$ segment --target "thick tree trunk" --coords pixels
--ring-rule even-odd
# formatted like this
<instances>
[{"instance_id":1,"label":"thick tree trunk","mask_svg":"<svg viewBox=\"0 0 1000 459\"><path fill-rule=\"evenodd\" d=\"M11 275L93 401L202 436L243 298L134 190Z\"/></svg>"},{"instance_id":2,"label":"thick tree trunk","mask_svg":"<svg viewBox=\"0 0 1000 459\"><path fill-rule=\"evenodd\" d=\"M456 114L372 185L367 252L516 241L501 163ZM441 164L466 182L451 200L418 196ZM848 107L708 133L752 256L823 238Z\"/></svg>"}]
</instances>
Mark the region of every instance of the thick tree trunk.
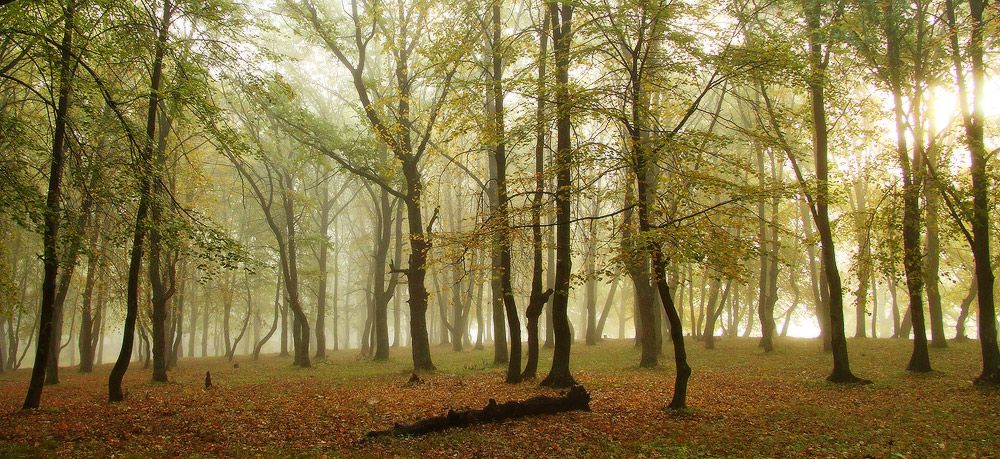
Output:
<instances>
[{"instance_id":1,"label":"thick tree trunk","mask_svg":"<svg viewBox=\"0 0 1000 459\"><path fill-rule=\"evenodd\" d=\"M950 42L959 91L959 98L966 136L966 142L971 155L972 203L973 207L971 244L975 265L979 308L978 325L983 367L981 375L975 380L976 384L1000 384L1000 349L998 343L994 289L995 278L993 272L990 251L989 191L991 183L987 170L988 156L984 141L984 106L988 103L984 96L986 68L984 59L985 51L984 43L986 28L983 18L986 3L982 0L969 0L970 30L967 52L963 53L958 44L958 28L956 24L954 0L946 0L946 11L950 32ZM963 54L968 55L971 62L973 107L969 107L969 94L962 63Z\"/></svg>"},{"instance_id":2,"label":"thick tree trunk","mask_svg":"<svg viewBox=\"0 0 1000 459\"><path fill-rule=\"evenodd\" d=\"M555 95L557 119L557 146L554 164L557 176L557 184L555 196L556 210L556 241L555 282L552 306L554 339L554 351L551 370L541 384L553 387L569 387L574 385L575 381L569 369L570 353L572 340L567 313L570 279L572 267L570 226L573 152L571 142L570 97L568 92L569 72L569 55L572 32L572 14L575 6L567 3L548 2L552 27L556 69L557 90Z\"/></svg>"},{"instance_id":3,"label":"thick tree trunk","mask_svg":"<svg viewBox=\"0 0 1000 459\"><path fill-rule=\"evenodd\" d=\"M409 295L411 351L415 371L435 371L431 358L426 316L428 303L428 294L425 286L427 254L430 248L430 243L422 225L420 206L422 188L419 170L414 163L408 161L403 164L404 175L407 179L408 194L405 203L407 210L410 250L407 272L407 283ZM428 227L433 223L433 216Z\"/></svg>"},{"instance_id":4,"label":"thick tree trunk","mask_svg":"<svg viewBox=\"0 0 1000 459\"><path fill-rule=\"evenodd\" d=\"M167 160L166 156L167 138L172 125L171 118L161 109L158 114L157 147L153 156L154 163L152 167L153 179L150 201L148 278L150 283L152 310L151 320L152 356L153 365L152 380L156 382L167 382L167 348L169 344L167 337L166 323L168 312L168 303L175 292L175 262L168 253L164 255L160 227L163 222L164 198L170 190L164 189L164 172Z\"/></svg>"}]
</instances>

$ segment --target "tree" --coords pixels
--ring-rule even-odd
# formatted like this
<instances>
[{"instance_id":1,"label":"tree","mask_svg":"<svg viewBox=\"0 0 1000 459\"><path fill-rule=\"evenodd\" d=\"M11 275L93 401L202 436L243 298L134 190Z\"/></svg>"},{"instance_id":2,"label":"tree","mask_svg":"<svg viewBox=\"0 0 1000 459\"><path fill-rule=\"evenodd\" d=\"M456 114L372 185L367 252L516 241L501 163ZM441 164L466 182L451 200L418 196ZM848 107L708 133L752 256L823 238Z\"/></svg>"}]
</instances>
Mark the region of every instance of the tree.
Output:
<instances>
[{"instance_id":1,"label":"tree","mask_svg":"<svg viewBox=\"0 0 1000 459\"><path fill-rule=\"evenodd\" d=\"M975 380L976 384L1000 384L1000 349L998 345L995 302L993 292L995 279L990 254L989 186L990 182L987 172L987 153L984 140L984 92L986 68L984 59L986 26L984 22L985 1L979 0L969 0L969 35L964 50L960 44L955 0L945 0L945 14L949 30L949 45L955 72L959 103L965 134L965 142L971 157L970 173L972 184L972 198L971 213L968 209L964 212L971 224L971 232L963 228L963 233L970 245L974 259L979 311L979 337L983 361L982 373ZM971 62L971 92L966 71L966 62L962 57L966 55ZM953 203L949 206L954 218L958 216ZM961 225L963 219L955 218Z\"/></svg>"},{"instance_id":2,"label":"tree","mask_svg":"<svg viewBox=\"0 0 1000 459\"><path fill-rule=\"evenodd\" d=\"M892 0L883 5L884 20L883 27L887 41L888 73L888 80L893 93L895 118L897 129L897 152L903 175L903 229L904 270L906 274L911 316L915 335L913 352L907 369L911 371L924 372L931 371L928 352L922 300L924 283L920 242L921 219L919 213L919 196L922 185L923 171L922 158L915 158L912 167L906 144L901 74L900 40L898 11Z\"/></svg>"},{"instance_id":3,"label":"tree","mask_svg":"<svg viewBox=\"0 0 1000 459\"><path fill-rule=\"evenodd\" d=\"M162 16L157 27L153 58L151 62L150 89L148 100L145 137L142 150L134 167L138 178L139 200L136 212L128 274L126 301L126 313L121 350L109 377L109 401L123 401L122 380L131 360L133 347L136 321L138 314L139 278L142 262L147 226L147 216L149 212L154 176L154 140L156 132L157 112L161 98L161 91L163 63L174 6L170 0L164 0L162 8Z\"/></svg>"},{"instance_id":4,"label":"tree","mask_svg":"<svg viewBox=\"0 0 1000 459\"><path fill-rule=\"evenodd\" d=\"M312 139L299 137L299 141L307 143L331 158L347 170L377 185L402 201L406 208L410 249L408 268L398 268L406 276L409 293L411 348L415 370L435 370L430 354L426 317L428 294L425 283L428 254L432 244L430 234L437 214L432 215L425 228L422 207L424 183L421 165L431 139L442 106L448 95L458 64L433 60L435 52L425 48L432 11L431 6L423 3L408 5L398 1L395 11L380 8L361 10L357 1L352 1L348 15L355 54L351 56L340 33L330 28L330 23L312 0L296 1L284 2L290 15L303 23L348 72L359 100L364 118L370 126L377 140L391 152L397 162L404 184L401 190L370 169L351 162L338 149L346 145L321 144ZM366 82L369 46L376 34L391 31L385 44L392 57L395 107L394 113L380 113L383 101L373 102L373 91ZM410 111L419 98L414 96L414 81L411 71L417 57L430 59L429 65L445 75L437 85L439 91L419 119L427 120L419 127ZM459 33L441 23L442 29L435 29L436 33ZM461 50L464 39L453 35L453 41Z\"/></svg>"},{"instance_id":5,"label":"tree","mask_svg":"<svg viewBox=\"0 0 1000 459\"><path fill-rule=\"evenodd\" d=\"M64 165L64 151L68 110L71 93L72 67L72 49L76 4L75 0L68 0L63 13L63 34L60 48L58 100L56 106L49 177L48 193L46 198L45 229L43 236L44 251L43 256L45 269L42 284L42 301L39 316L39 328L36 354L31 379L22 409L35 409L39 407L54 323L54 307L56 292L56 281L59 266L56 249L59 225L61 183Z\"/></svg>"},{"instance_id":6,"label":"tree","mask_svg":"<svg viewBox=\"0 0 1000 459\"><path fill-rule=\"evenodd\" d=\"M556 210L556 238L555 281L552 305L554 337L554 353L550 372L542 381L540 385L554 387L571 387L575 381L569 369L570 351L572 343L567 312L572 264L570 231L573 148L571 142L571 99L568 85L569 81L570 50L573 36L572 16L575 6L569 3L550 1L547 5L552 26L552 32L556 81L555 101L557 142L553 166L556 172L555 206Z\"/></svg>"},{"instance_id":7,"label":"tree","mask_svg":"<svg viewBox=\"0 0 1000 459\"><path fill-rule=\"evenodd\" d=\"M539 320L544 307L552 293L552 289L543 290L543 277L541 215L543 198L545 188L544 169L544 152L547 142L548 126L546 118L546 70L550 14L547 7L543 7L544 11L539 32L538 67L536 92L537 100L535 120L534 171L535 176L531 210L531 227L532 269L530 293L525 313L527 337L527 353L525 367L522 373L523 379L532 379L536 377L539 346ZM549 269L554 269L550 264Z\"/></svg>"},{"instance_id":8,"label":"tree","mask_svg":"<svg viewBox=\"0 0 1000 459\"><path fill-rule=\"evenodd\" d=\"M823 44L824 32L822 27L823 9L823 1L812 0L807 3L805 15L808 38L808 54L809 74L807 81L807 88L810 95L811 118L813 125L813 146L816 174L816 190L815 197L810 204L812 214L821 240L821 257L829 291L829 307L831 331L831 343L834 360L833 370L827 380L833 382L862 382L850 370L843 311L843 293L840 275L837 265L834 243L829 216L829 176L828 155L829 147L825 92L826 78L825 74L829 63L831 48L829 43ZM839 16L840 10L844 7L841 3L835 16ZM801 183L803 179L801 173L796 172Z\"/></svg>"}]
</instances>

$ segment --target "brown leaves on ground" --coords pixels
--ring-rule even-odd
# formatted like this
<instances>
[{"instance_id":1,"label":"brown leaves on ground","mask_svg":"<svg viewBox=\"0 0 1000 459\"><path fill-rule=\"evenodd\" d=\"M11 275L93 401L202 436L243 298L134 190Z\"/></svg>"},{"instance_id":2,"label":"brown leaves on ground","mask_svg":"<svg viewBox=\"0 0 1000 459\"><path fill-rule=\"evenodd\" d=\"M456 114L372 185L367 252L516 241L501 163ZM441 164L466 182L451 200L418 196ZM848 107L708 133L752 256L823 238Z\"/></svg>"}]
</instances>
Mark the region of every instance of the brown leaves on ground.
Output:
<instances>
[{"instance_id":1,"label":"brown leaves on ground","mask_svg":"<svg viewBox=\"0 0 1000 459\"><path fill-rule=\"evenodd\" d=\"M672 395L672 363L652 370L637 369L638 356L630 342L607 341L597 346L574 345L574 376L592 392L591 412L573 412L445 431L418 438L363 439L366 433L456 410L480 407L491 397L499 403L558 393L530 381L514 386L503 383L504 369L487 366L492 355L485 351L454 353L445 348L435 348L435 362L442 371L420 374L421 384L411 384L406 350L394 354L391 363L359 361L354 351L343 351L309 369L293 368L288 360L267 355L259 361L241 360L237 369L219 359L184 359L167 384L151 384L149 372L134 369L126 376L127 400L117 404L106 403L107 365L86 376L64 367L60 385L45 387L41 411L19 412L28 378L27 370L0 375L0 455L57 456L273 456L540 457L997 457L1000 452L1000 393L971 387L978 368L978 342L960 343L931 353L937 373L915 376L904 371L910 343L899 340L851 340L854 373L876 381L868 386L824 383L830 359L813 340L783 340L774 354L760 354L754 340L723 340L712 352L693 344L689 360L695 372L690 383L689 410L678 413L663 409ZM204 372L211 371L214 389L204 390Z\"/></svg>"}]
</instances>

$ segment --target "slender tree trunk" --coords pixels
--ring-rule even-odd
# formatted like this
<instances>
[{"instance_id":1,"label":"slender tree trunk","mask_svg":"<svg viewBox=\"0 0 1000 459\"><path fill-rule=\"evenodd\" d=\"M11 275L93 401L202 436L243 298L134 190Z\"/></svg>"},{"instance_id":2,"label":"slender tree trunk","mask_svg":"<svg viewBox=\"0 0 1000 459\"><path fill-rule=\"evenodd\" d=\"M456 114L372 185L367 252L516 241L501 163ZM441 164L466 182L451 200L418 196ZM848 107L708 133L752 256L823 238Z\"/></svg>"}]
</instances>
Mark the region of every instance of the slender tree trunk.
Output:
<instances>
[{"instance_id":1,"label":"slender tree trunk","mask_svg":"<svg viewBox=\"0 0 1000 459\"><path fill-rule=\"evenodd\" d=\"M235 274L231 271L224 287L225 291L222 293L223 299L223 338L225 355L228 357L233 346L230 338L231 333L230 318L232 313L233 295L233 285Z\"/></svg>"},{"instance_id":2,"label":"slender tree trunk","mask_svg":"<svg viewBox=\"0 0 1000 459\"><path fill-rule=\"evenodd\" d=\"M164 0L163 13L159 27L153 60L146 129L146 145L139 163L136 167L140 180L139 200L133 237L126 296L126 313L121 351L109 377L109 401L124 401L124 393L122 389L122 381L131 359L138 309L139 276L141 268L144 242L152 190L152 173L149 169L152 165L154 150L153 141L156 127L157 109L159 103L163 60L166 47L168 29L173 11L173 6L171 0Z\"/></svg>"},{"instance_id":3,"label":"slender tree trunk","mask_svg":"<svg viewBox=\"0 0 1000 459\"><path fill-rule=\"evenodd\" d=\"M902 97L900 43L901 38L897 26L896 11L891 0L883 6L885 20L884 29L887 39L887 46L889 81L893 94L897 139L896 146L897 154L903 174L903 229L904 269L906 276L910 310L915 335L913 349L907 370L918 372L927 372L931 371L928 351L923 309L923 289L922 256L920 244L921 221L919 211L919 193L922 186L923 166L919 157L914 158L911 166L905 135L906 123Z\"/></svg>"},{"instance_id":4,"label":"slender tree trunk","mask_svg":"<svg viewBox=\"0 0 1000 459\"><path fill-rule=\"evenodd\" d=\"M705 328L702 334L702 338L706 349L715 349L714 339L716 318L718 317L717 310L721 310L721 307L716 306L720 287L720 279L713 277L710 282L709 291L707 297L707 312L705 320ZM730 326L731 330L734 327Z\"/></svg>"},{"instance_id":5,"label":"slender tree trunk","mask_svg":"<svg viewBox=\"0 0 1000 459\"><path fill-rule=\"evenodd\" d=\"M373 289L374 295L374 330L375 334L374 349L374 360L387 360L389 356L388 313L388 304L391 300L395 289L397 274L392 272L386 286L386 274L388 251L392 242L392 227L393 209L388 192L383 189L380 194L379 202L377 206L379 216L378 221L376 250L373 261L374 277Z\"/></svg>"},{"instance_id":6,"label":"slender tree trunk","mask_svg":"<svg viewBox=\"0 0 1000 459\"><path fill-rule=\"evenodd\" d=\"M973 273L968 293L963 299L960 306L960 311L956 321L956 332L955 341L964 341L968 339L966 335L966 323L969 313L969 309L972 302L976 299L978 292L975 271Z\"/></svg>"},{"instance_id":7,"label":"slender tree trunk","mask_svg":"<svg viewBox=\"0 0 1000 459\"><path fill-rule=\"evenodd\" d=\"M825 84L824 77L827 67L822 44L823 33L821 29L822 1L812 0L808 6L806 19L809 36L809 49L810 75L808 87L811 98L811 107L814 132L814 147L817 185L814 217L821 243L821 256L829 291L829 307L831 331L831 344L834 360L833 370L827 380L833 382L857 382L861 381L850 370L844 321L842 284L836 260L836 255L829 217L828 182L829 178L828 161L828 131L825 106Z\"/></svg>"},{"instance_id":8,"label":"slender tree trunk","mask_svg":"<svg viewBox=\"0 0 1000 459\"><path fill-rule=\"evenodd\" d=\"M183 354L183 327L187 280L186 263L182 263L180 270L181 274L174 303L174 312L175 316L173 329L170 335L172 343L170 346L170 350L167 364L168 368L177 368L178 360ZM174 259L178 258L177 252L175 252Z\"/></svg>"},{"instance_id":9,"label":"slender tree trunk","mask_svg":"<svg viewBox=\"0 0 1000 459\"><path fill-rule=\"evenodd\" d=\"M778 265L777 260L779 248L776 228L769 236L768 231L768 223L765 217L766 212L765 201L763 198L758 204L759 218L759 233L761 249L758 307L758 319L761 324L762 335L759 345L766 352L773 352L776 329L774 318L774 308L777 298L777 285ZM764 154L762 149L758 148L757 156L759 181L761 187L765 186L765 177ZM776 226L777 210L777 200L772 212L772 220L769 226ZM775 164L772 149L771 158L772 179L781 180L774 176Z\"/></svg>"},{"instance_id":10,"label":"slender tree trunk","mask_svg":"<svg viewBox=\"0 0 1000 459\"><path fill-rule=\"evenodd\" d=\"M546 285L554 291L556 278L555 273L556 253L555 232L553 229L555 222L555 216L550 214L547 220L549 227L546 232L547 245L546 266L550 267L547 272ZM552 310L554 302L554 297L550 296L545 308L544 307L545 321L545 337L542 348L549 349L554 348L554 331ZM549 161L550 165L554 164L554 159ZM550 185L550 189L554 188Z\"/></svg>"},{"instance_id":11,"label":"slender tree trunk","mask_svg":"<svg viewBox=\"0 0 1000 459\"><path fill-rule=\"evenodd\" d=\"M88 256L87 269L81 312L81 326L78 344L80 359L79 373L92 373L94 358L94 337L96 330L93 309L93 299L98 267L97 261L100 251L98 247L100 232L95 225L91 230L89 241L90 252Z\"/></svg>"},{"instance_id":12,"label":"slender tree trunk","mask_svg":"<svg viewBox=\"0 0 1000 459\"><path fill-rule=\"evenodd\" d=\"M587 252L585 260L585 269L586 281L584 285L585 297L584 303L585 315L585 344L590 345L596 345L599 338L599 333L597 329L597 267L596 269L597 231L592 221L589 229L590 235L587 244ZM596 216L597 211L596 207L597 203L597 199L593 199L595 206L592 210L591 216Z\"/></svg>"},{"instance_id":13,"label":"slender tree trunk","mask_svg":"<svg viewBox=\"0 0 1000 459\"><path fill-rule=\"evenodd\" d=\"M789 286L793 296L792 303L786 312L780 336L785 337L787 336L788 330L792 316L800 301L800 288L798 284L798 269L793 266L790 270Z\"/></svg>"},{"instance_id":14,"label":"slender tree trunk","mask_svg":"<svg viewBox=\"0 0 1000 459\"><path fill-rule=\"evenodd\" d=\"M925 202L926 244L925 278L928 308L931 325L931 347L940 348L947 348L947 338L945 334L942 301L939 289L940 283L940 246L938 216L939 204L938 186L933 183L933 179L929 178L924 188ZM928 161L936 161L934 152L937 148L929 148Z\"/></svg>"},{"instance_id":15,"label":"slender tree trunk","mask_svg":"<svg viewBox=\"0 0 1000 459\"><path fill-rule=\"evenodd\" d=\"M50 344L54 331L56 284L59 265L57 251L62 178L64 165L64 151L69 101L72 81L71 52L75 15L75 0L68 0L65 5L62 45L59 73L59 84L52 149L47 197L44 217L45 229L43 235L43 252L44 274L42 284L42 299L39 316L38 344L31 378L22 409L37 409L40 403L41 395L46 376L46 364L49 358Z\"/></svg>"},{"instance_id":16,"label":"slender tree trunk","mask_svg":"<svg viewBox=\"0 0 1000 459\"><path fill-rule=\"evenodd\" d=\"M228 346L228 331L226 336L227 340L227 351L226 356L228 362L232 362L236 353L239 344L243 339L246 334L250 320L253 314L253 303L248 277L245 281L247 300L247 311L242 325L238 334L234 339L231 347ZM305 328L303 338L308 340L308 329Z\"/></svg>"},{"instance_id":17,"label":"slender tree trunk","mask_svg":"<svg viewBox=\"0 0 1000 459\"><path fill-rule=\"evenodd\" d=\"M325 319L327 311L328 262L329 240L330 213L333 203L330 198L328 181L324 181L321 197L319 222L320 242L318 261L319 280L317 288L316 319L315 324L316 350L314 358L318 360L326 359L326 336Z\"/></svg>"},{"instance_id":18,"label":"slender tree trunk","mask_svg":"<svg viewBox=\"0 0 1000 459\"><path fill-rule=\"evenodd\" d=\"M197 319L199 318L197 306L199 302L194 298L190 302L190 307L188 313L188 344L187 348L189 357L195 357L195 345L197 326ZM192 290L188 295L194 296Z\"/></svg>"},{"instance_id":19,"label":"slender tree trunk","mask_svg":"<svg viewBox=\"0 0 1000 459\"><path fill-rule=\"evenodd\" d=\"M519 316L516 307L512 284L511 235L507 189L507 148L505 134L503 72L504 63L501 54L502 27L501 18L501 0L494 0L492 8L492 70L493 134L497 141L494 147L493 159L496 169L497 220L500 233L498 240L500 260L499 285L507 322L510 348L506 383L515 384L521 382L521 344Z\"/></svg>"},{"instance_id":20,"label":"slender tree trunk","mask_svg":"<svg viewBox=\"0 0 1000 459\"><path fill-rule=\"evenodd\" d=\"M253 359L257 360L263 347L271 338L277 329L280 313L280 305L281 281L280 275L276 283L276 287L274 299L274 318L271 326L268 332L258 341L257 341L253 351Z\"/></svg>"},{"instance_id":21,"label":"slender tree trunk","mask_svg":"<svg viewBox=\"0 0 1000 459\"><path fill-rule=\"evenodd\" d=\"M403 206L397 204L396 206L394 235L395 239L394 260L401 260L403 244L402 238ZM401 330L401 318L400 295L396 292L394 283L393 296L393 319L394 323L393 334L393 342L392 347L399 347L401 338L400 334Z\"/></svg>"},{"instance_id":22,"label":"slender tree trunk","mask_svg":"<svg viewBox=\"0 0 1000 459\"><path fill-rule=\"evenodd\" d=\"M866 338L866 331L865 326L867 309L868 289L872 275L872 266L870 242L870 229L868 224L867 193L867 182L864 178L854 183L854 192L856 205L854 221L856 236L859 242L858 265L858 289L856 293L856 325L855 338ZM872 334L873 338L875 334L874 328Z\"/></svg>"},{"instance_id":23,"label":"slender tree trunk","mask_svg":"<svg viewBox=\"0 0 1000 459\"><path fill-rule=\"evenodd\" d=\"M876 278L873 274L870 278L870 282L872 295L871 330L871 338L877 338L879 317L881 313L879 306L878 290L877 287Z\"/></svg>"},{"instance_id":24,"label":"slender tree trunk","mask_svg":"<svg viewBox=\"0 0 1000 459\"><path fill-rule=\"evenodd\" d=\"M607 319L614 302L615 296L620 279L616 276L612 282L612 283L598 322L596 329L596 335L598 340L603 340L603 333Z\"/></svg>"},{"instance_id":25,"label":"slender tree trunk","mask_svg":"<svg viewBox=\"0 0 1000 459\"><path fill-rule=\"evenodd\" d=\"M209 329L209 310L207 306L203 308L202 318L201 357L208 357ZM208 300L207 292L203 291L203 300Z\"/></svg>"}]
</instances>

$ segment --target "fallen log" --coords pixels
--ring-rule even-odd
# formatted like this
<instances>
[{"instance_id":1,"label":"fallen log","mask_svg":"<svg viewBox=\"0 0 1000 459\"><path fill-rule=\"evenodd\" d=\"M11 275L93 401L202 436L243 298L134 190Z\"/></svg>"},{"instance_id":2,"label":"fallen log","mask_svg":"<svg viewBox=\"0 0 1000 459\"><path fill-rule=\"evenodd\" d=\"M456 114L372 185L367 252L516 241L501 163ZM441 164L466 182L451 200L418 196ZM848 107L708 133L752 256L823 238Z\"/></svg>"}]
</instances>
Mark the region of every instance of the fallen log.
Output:
<instances>
[{"instance_id":1,"label":"fallen log","mask_svg":"<svg viewBox=\"0 0 1000 459\"><path fill-rule=\"evenodd\" d=\"M575 385L568 392L559 397L537 396L521 401L514 401L498 404L491 398L486 406L481 410L454 411L450 409L445 416L432 417L418 421L409 425L403 425L396 423L392 429L379 431L372 431L367 434L368 438L383 436L415 436L443 430L454 427L466 427L470 425L497 422L508 419L578 410L590 411L589 405L590 395L582 385Z\"/></svg>"}]
</instances>

